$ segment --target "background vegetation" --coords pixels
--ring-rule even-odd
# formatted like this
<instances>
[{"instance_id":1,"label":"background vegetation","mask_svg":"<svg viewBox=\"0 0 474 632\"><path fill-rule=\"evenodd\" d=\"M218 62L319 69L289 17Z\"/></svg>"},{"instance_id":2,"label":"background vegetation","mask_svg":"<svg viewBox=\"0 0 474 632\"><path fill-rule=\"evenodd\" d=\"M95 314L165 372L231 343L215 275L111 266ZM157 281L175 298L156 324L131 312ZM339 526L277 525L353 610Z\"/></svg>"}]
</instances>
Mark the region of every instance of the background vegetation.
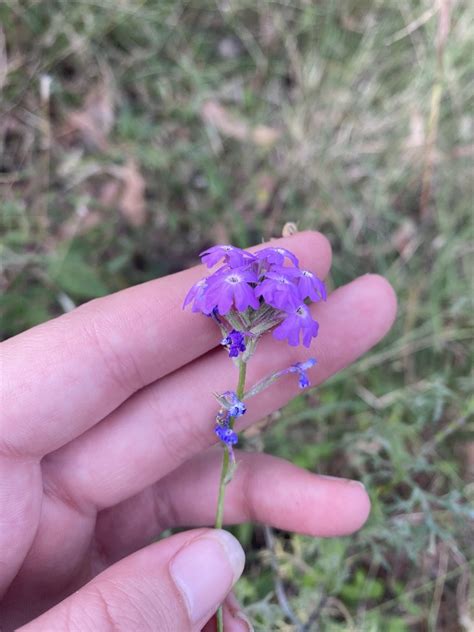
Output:
<instances>
[{"instance_id":1,"label":"background vegetation","mask_svg":"<svg viewBox=\"0 0 474 632\"><path fill-rule=\"evenodd\" d=\"M281 0L190 0L4 0L0 5L0 161L3 315L3 333L7 337L91 298L194 264L197 252L214 242L231 242L243 246L280 234L286 221L325 232L334 245L334 264L330 284L335 287L368 270L387 275L401 300L398 320L390 336L370 355L319 390L293 402L263 434L249 436L249 444L279 454L313 470L363 480L371 494L373 509L369 523L357 536L335 540L317 540L246 525L237 530L248 551L248 569L237 590L258 630L337 631L474 630L474 615L469 609L473 557L474 448L470 370L472 343L472 146L473 50L471 38L474 4L468 0Z\"/></svg>"}]
</instances>

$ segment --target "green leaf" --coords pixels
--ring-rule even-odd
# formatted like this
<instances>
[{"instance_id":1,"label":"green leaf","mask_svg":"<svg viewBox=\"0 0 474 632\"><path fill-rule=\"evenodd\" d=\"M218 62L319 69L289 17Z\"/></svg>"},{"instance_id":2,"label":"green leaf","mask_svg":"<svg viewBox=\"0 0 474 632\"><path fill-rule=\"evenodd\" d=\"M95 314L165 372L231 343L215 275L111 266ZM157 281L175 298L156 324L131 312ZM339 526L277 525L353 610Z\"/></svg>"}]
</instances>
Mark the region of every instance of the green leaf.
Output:
<instances>
[{"instance_id":1,"label":"green leaf","mask_svg":"<svg viewBox=\"0 0 474 632\"><path fill-rule=\"evenodd\" d=\"M65 256L55 255L49 262L49 272L53 281L64 291L78 298L93 298L102 296L108 293L108 289L102 280L98 271L86 262L84 260L79 253L72 251L68 251Z\"/></svg>"}]
</instances>

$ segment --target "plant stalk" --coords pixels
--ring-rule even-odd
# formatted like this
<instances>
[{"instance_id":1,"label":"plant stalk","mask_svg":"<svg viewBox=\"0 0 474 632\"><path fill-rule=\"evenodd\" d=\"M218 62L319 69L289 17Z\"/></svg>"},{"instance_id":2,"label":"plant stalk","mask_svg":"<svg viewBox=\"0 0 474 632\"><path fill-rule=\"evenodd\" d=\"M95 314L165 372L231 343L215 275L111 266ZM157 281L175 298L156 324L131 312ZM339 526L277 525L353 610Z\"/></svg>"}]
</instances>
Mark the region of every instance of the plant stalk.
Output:
<instances>
[{"instance_id":1,"label":"plant stalk","mask_svg":"<svg viewBox=\"0 0 474 632\"><path fill-rule=\"evenodd\" d=\"M221 529L223 525L224 501L226 484L229 482L228 477L230 461L228 448L224 450L219 487L215 524L215 528ZM244 394L245 388L246 370L247 366L246 362L239 358L239 374L236 392L238 399L242 400ZM217 632L224 632L223 623L223 610L221 605L216 613L217 621ZM235 418L230 418L230 427L233 428L235 422Z\"/></svg>"}]
</instances>

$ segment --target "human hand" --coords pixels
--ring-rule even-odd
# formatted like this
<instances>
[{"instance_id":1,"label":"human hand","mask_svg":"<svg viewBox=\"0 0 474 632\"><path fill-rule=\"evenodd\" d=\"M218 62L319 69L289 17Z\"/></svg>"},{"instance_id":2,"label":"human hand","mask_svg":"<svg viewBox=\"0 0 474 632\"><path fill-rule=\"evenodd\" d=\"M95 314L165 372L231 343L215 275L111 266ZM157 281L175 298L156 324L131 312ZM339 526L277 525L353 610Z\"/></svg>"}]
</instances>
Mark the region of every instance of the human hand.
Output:
<instances>
[{"instance_id":1,"label":"human hand","mask_svg":"<svg viewBox=\"0 0 474 632\"><path fill-rule=\"evenodd\" d=\"M213 430L216 403L210 393L223 391L234 382L233 368L219 346L219 334L213 323L182 310L182 301L191 284L204 275L200 266L87 303L70 313L7 340L1 346L0 509L0 621L5 632L28 622L23 631L143 630L198 631L208 624L220 603L225 600L243 568L243 551L230 533L197 527L149 545L153 538L168 528L212 525L215 511L221 454ZM236 452L239 467L227 491L224 520L228 524L254 520L299 533L328 537L351 533L363 524L369 512L369 498L361 485L342 479L326 479L268 455ZM318 359L312 382L320 383L349 364L376 343L390 329L397 305L392 289L382 277L366 275L332 293L327 302L314 305L321 334L313 345ZM294 250L303 265L324 279L330 267L330 247L322 234L305 232L271 244ZM259 344L264 349L249 366L249 382L304 358L309 352L285 346L268 336ZM283 378L278 386L256 396L240 427L245 427L283 405L299 391L294 379ZM235 602L230 595L224 610L226 632L246 630L243 620L234 616Z\"/></svg>"}]
</instances>

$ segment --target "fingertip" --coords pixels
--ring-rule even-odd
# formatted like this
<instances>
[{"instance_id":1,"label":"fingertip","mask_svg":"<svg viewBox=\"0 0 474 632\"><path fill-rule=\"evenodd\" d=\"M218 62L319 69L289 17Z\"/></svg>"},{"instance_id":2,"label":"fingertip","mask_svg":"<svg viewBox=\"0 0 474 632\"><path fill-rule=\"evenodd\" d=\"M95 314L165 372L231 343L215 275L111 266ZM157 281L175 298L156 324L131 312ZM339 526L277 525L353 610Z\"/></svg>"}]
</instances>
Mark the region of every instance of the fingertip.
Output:
<instances>
[{"instance_id":1,"label":"fingertip","mask_svg":"<svg viewBox=\"0 0 474 632\"><path fill-rule=\"evenodd\" d=\"M372 295L373 302L377 302L378 311L386 324L385 334L390 329L396 317L398 300L394 288L386 278L378 274L369 273L359 278L365 282L367 295Z\"/></svg>"},{"instance_id":2,"label":"fingertip","mask_svg":"<svg viewBox=\"0 0 474 632\"><path fill-rule=\"evenodd\" d=\"M223 548L231 566L234 574L234 583L236 582L243 572L245 564L245 553L239 541L228 531L224 529L216 529L214 530L210 530L210 536L216 538Z\"/></svg>"},{"instance_id":3,"label":"fingertip","mask_svg":"<svg viewBox=\"0 0 474 632\"><path fill-rule=\"evenodd\" d=\"M315 535L323 537L339 537L349 535L359 530L365 523L370 513L371 505L369 496L363 484L358 481L331 477L318 476L319 484L324 486L325 493L330 500L327 504L326 520L323 530L319 519L315 523Z\"/></svg>"},{"instance_id":4,"label":"fingertip","mask_svg":"<svg viewBox=\"0 0 474 632\"><path fill-rule=\"evenodd\" d=\"M371 506L370 498L363 484L355 480L351 480L348 484L348 489L350 489L350 493L349 508L350 506L349 518L347 524L347 534L350 534L361 529L366 522L370 514Z\"/></svg>"},{"instance_id":5,"label":"fingertip","mask_svg":"<svg viewBox=\"0 0 474 632\"><path fill-rule=\"evenodd\" d=\"M290 239L297 240L301 243L301 253L300 258L302 266L312 270L317 269L317 271L323 278L327 276L332 263L332 247L327 237L318 231L306 230L295 234Z\"/></svg>"}]
</instances>

